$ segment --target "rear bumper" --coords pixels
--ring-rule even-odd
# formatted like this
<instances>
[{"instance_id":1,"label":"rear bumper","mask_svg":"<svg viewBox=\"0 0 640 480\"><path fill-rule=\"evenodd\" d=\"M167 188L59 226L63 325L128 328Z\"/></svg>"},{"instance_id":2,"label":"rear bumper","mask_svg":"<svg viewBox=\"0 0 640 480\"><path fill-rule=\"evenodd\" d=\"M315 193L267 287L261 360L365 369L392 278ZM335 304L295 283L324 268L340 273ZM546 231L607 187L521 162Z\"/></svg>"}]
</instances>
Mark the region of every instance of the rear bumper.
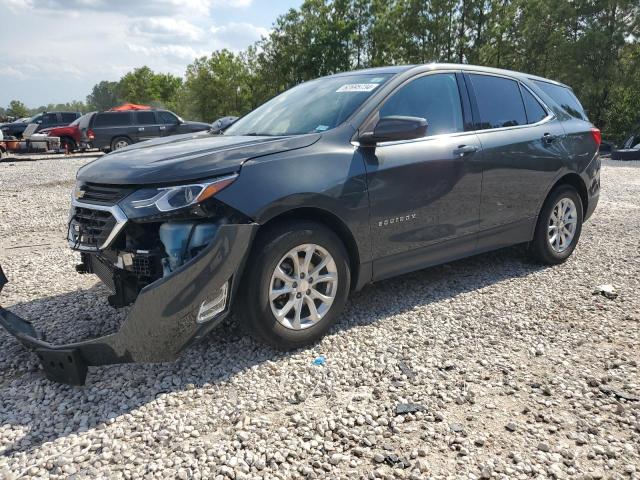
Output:
<instances>
[{"instance_id":1,"label":"rear bumper","mask_svg":"<svg viewBox=\"0 0 640 480\"><path fill-rule=\"evenodd\" d=\"M0 325L19 340L24 346L37 354L47 378L53 381L75 385L84 385L88 366L93 366L137 362L158 362L173 361L184 348L203 337L227 315L240 279L250 244L257 228L256 224L223 225L210 245L194 259L167 276L145 287L140 293L129 314L122 324L119 331L111 335L63 345L54 345L45 341L36 331L30 322L0 307ZM205 323L198 323L197 318L200 307L203 303L211 301L228 281L230 287L224 311ZM7 281L0 267L0 290Z\"/></svg>"}]
</instances>

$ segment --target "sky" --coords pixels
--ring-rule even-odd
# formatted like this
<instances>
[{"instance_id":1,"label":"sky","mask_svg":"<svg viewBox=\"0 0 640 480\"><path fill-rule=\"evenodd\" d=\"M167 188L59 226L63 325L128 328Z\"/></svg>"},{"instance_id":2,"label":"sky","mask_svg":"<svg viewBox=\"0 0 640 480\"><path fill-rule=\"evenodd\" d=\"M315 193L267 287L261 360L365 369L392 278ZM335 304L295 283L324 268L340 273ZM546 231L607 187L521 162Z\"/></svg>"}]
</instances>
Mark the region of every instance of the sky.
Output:
<instances>
[{"instance_id":1,"label":"sky","mask_svg":"<svg viewBox=\"0 0 640 480\"><path fill-rule=\"evenodd\" d=\"M102 80L117 80L129 70L146 65L157 71L183 76L186 66L197 57L210 54L213 50L225 48L238 52L267 34L277 16L301 5L302 0L0 0L0 106L6 107L12 99L22 100L30 109L51 103L62 103L74 100L85 100L94 84Z\"/></svg>"}]
</instances>

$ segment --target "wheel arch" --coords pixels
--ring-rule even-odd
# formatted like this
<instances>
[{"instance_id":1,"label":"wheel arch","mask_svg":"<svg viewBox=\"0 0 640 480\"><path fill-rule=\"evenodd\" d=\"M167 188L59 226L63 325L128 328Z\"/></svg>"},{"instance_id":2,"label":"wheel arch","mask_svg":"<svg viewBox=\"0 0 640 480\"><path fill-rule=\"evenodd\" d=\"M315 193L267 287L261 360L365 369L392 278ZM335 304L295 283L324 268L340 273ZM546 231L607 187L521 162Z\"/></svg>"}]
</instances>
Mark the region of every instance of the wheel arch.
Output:
<instances>
[{"instance_id":1,"label":"wheel arch","mask_svg":"<svg viewBox=\"0 0 640 480\"><path fill-rule=\"evenodd\" d=\"M268 228L279 223L294 220L302 220L313 221L322 224L335 233L344 245L349 257L349 264L351 272L351 290L355 289L360 275L360 252L355 237L348 227L337 215L330 211L319 207L298 207L279 213L266 220L261 223L256 236L258 236Z\"/></svg>"},{"instance_id":2,"label":"wheel arch","mask_svg":"<svg viewBox=\"0 0 640 480\"><path fill-rule=\"evenodd\" d=\"M574 187L577 191L582 202L583 212L587 212L589 201L589 197L587 187L585 183L581 177L576 173L571 172L566 174L557 180L549 190L546 196L544 201L546 202L546 200L549 196L558 186L563 185L569 185Z\"/></svg>"}]
</instances>

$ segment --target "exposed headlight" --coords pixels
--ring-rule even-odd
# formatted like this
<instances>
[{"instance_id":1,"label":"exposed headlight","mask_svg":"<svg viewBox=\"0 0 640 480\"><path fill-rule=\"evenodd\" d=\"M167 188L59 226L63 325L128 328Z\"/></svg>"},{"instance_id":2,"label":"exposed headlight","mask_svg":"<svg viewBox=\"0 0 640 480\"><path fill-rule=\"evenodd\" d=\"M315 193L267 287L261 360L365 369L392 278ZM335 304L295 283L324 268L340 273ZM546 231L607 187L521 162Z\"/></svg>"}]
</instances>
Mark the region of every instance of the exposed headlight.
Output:
<instances>
[{"instance_id":1,"label":"exposed headlight","mask_svg":"<svg viewBox=\"0 0 640 480\"><path fill-rule=\"evenodd\" d=\"M235 174L193 184L167 187L149 188L137 190L122 201L121 206L130 218L138 218L168 212L185 208L201 203L215 195L235 181L238 175Z\"/></svg>"}]
</instances>

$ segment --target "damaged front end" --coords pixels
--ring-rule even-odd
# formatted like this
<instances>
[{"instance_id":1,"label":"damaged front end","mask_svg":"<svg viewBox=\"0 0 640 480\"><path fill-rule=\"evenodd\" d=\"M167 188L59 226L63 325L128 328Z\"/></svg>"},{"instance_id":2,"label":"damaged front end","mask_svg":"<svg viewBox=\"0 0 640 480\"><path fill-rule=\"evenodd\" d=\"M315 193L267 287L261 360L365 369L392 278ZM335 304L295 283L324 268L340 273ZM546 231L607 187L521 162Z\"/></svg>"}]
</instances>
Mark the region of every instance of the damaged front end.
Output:
<instances>
[{"instance_id":1,"label":"damaged front end","mask_svg":"<svg viewBox=\"0 0 640 480\"><path fill-rule=\"evenodd\" d=\"M77 268L80 273L95 273L112 292L108 302L117 307L134 304L119 330L114 334L63 345L51 345L36 332L31 323L0 307L0 325L38 355L47 378L54 381L76 385L84 384L88 366L136 362L156 362L173 361L184 348L203 337L228 314L257 225L236 211L215 199L215 193L234 180L234 175L192 185L140 189L92 184L79 184L74 195L70 216L68 238L71 247L81 252L82 262ZM0 291L6 281L0 267Z\"/></svg>"}]
</instances>

